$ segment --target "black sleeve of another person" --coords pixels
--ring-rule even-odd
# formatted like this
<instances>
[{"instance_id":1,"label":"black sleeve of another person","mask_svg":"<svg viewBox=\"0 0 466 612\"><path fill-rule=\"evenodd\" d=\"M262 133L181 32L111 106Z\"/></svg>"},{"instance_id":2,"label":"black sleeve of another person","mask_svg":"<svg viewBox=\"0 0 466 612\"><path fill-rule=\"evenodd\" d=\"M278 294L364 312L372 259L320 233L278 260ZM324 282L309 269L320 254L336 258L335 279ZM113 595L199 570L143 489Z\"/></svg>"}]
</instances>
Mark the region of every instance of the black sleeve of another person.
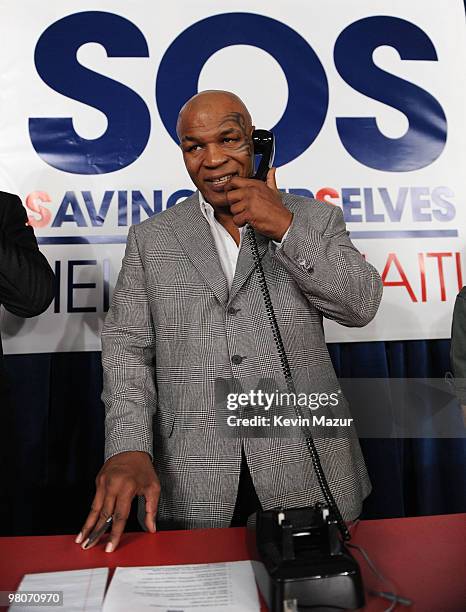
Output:
<instances>
[{"instance_id":1,"label":"black sleeve of another person","mask_svg":"<svg viewBox=\"0 0 466 612\"><path fill-rule=\"evenodd\" d=\"M28 219L24 208L19 197L5 192L0 192L0 303L10 312L21 317L30 317L38 315L47 309L54 296L54 274L45 257L40 253L32 227L26 225Z\"/></svg>"},{"instance_id":2,"label":"black sleeve of another person","mask_svg":"<svg viewBox=\"0 0 466 612\"><path fill-rule=\"evenodd\" d=\"M451 351L450 356L453 373L455 377L456 390L459 401L462 405L466 405L466 286L464 286L458 295L456 299L453 316L452 327Z\"/></svg>"},{"instance_id":3,"label":"black sleeve of another person","mask_svg":"<svg viewBox=\"0 0 466 612\"><path fill-rule=\"evenodd\" d=\"M0 304L13 314L22 317L30 317L38 315L47 309L54 296L54 274L46 259L40 252L32 228L26 225L28 220L25 209L17 196L0 191ZM0 536L34 534L34 522L37 512L33 511L33 504L36 493L27 482L22 479L15 468L19 457L24 449L22 422L23 406L17 405L11 402L14 391L8 383L3 366L1 340L0 341L0 465L6 468L1 470L0 484L1 488L0 501Z\"/></svg>"}]
</instances>

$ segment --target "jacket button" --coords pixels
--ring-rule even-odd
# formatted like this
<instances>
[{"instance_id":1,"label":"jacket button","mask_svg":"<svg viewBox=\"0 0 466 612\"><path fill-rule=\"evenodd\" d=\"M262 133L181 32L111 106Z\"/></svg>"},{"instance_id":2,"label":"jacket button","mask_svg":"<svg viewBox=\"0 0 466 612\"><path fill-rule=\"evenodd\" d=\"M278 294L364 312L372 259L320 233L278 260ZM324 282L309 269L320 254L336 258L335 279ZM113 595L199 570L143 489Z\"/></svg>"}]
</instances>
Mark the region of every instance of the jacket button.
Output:
<instances>
[{"instance_id":1,"label":"jacket button","mask_svg":"<svg viewBox=\"0 0 466 612\"><path fill-rule=\"evenodd\" d=\"M242 363L243 357L239 355L233 355L231 359L231 360L234 365L238 365Z\"/></svg>"},{"instance_id":2,"label":"jacket button","mask_svg":"<svg viewBox=\"0 0 466 612\"><path fill-rule=\"evenodd\" d=\"M239 308L237 309L231 306L230 306L227 311L229 315L234 315L242 309Z\"/></svg>"},{"instance_id":3,"label":"jacket button","mask_svg":"<svg viewBox=\"0 0 466 612\"><path fill-rule=\"evenodd\" d=\"M313 268L311 264L309 263L304 259L299 259L297 262L301 267L309 271L313 271Z\"/></svg>"}]
</instances>

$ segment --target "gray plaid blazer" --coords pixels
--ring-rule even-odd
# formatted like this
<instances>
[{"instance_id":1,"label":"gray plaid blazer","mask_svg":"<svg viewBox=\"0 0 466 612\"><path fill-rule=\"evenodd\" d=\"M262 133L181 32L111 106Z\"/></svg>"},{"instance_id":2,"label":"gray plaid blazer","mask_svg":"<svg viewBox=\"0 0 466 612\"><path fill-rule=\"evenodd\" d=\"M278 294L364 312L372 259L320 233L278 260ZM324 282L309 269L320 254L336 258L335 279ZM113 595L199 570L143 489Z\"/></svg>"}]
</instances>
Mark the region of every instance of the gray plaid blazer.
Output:
<instances>
[{"instance_id":1,"label":"gray plaid blazer","mask_svg":"<svg viewBox=\"0 0 466 612\"><path fill-rule=\"evenodd\" d=\"M233 283L229 292L207 220L202 216L197 193L182 202L130 229L122 266L102 334L102 354L104 373L103 399L106 407L106 459L120 452L135 450L150 453L162 486L156 524L161 528L225 527L230 524L235 504L243 446L256 491L264 509L308 505L323 499L302 437L233 437L220 428L214 380L237 378L243 390L254 388L260 378L284 381L247 239L242 242ZM376 315L383 287L377 271L367 263L348 237L340 208L311 199L285 194L282 201L294 214L288 235L278 250L268 238L256 233L259 252L298 392L337 389L338 383L325 343L322 321L323 316L347 326L364 326ZM316 444L331 489L345 519L355 519L371 487L355 431L348 434L316 438Z\"/></svg>"}]
</instances>

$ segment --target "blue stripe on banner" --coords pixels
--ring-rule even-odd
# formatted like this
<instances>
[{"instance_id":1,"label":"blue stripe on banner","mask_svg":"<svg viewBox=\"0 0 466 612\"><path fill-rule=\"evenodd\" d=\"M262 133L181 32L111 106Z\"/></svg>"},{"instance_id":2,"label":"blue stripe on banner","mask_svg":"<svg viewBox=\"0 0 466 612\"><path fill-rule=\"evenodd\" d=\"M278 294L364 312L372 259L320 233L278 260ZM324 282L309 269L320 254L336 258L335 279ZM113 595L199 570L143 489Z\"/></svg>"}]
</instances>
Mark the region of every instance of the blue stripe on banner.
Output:
<instances>
[{"instance_id":1,"label":"blue stripe on banner","mask_svg":"<svg viewBox=\"0 0 466 612\"><path fill-rule=\"evenodd\" d=\"M373 231L350 231L350 238L366 239L385 238L420 238L443 237L458 237L458 230L381 230L379 231L375 230ZM122 244L126 243L127 235L89 235L87 236L60 236L46 237L42 236L37 238L38 243L44 245L84 244Z\"/></svg>"},{"instance_id":2,"label":"blue stripe on banner","mask_svg":"<svg viewBox=\"0 0 466 612\"><path fill-rule=\"evenodd\" d=\"M122 244L126 243L127 237L126 235L90 235L86 236L69 236L37 237L38 244L49 245L78 244Z\"/></svg>"},{"instance_id":3,"label":"blue stripe on banner","mask_svg":"<svg viewBox=\"0 0 466 612\"><path fill-rule=\"evenodd\" d=\"M379 231L375 230L373 231L350 231L350 237L353 238L367 239L378 238L421 238L444 237L458 237L458 230L383 230Z\"/></svg>"}]
</instances>

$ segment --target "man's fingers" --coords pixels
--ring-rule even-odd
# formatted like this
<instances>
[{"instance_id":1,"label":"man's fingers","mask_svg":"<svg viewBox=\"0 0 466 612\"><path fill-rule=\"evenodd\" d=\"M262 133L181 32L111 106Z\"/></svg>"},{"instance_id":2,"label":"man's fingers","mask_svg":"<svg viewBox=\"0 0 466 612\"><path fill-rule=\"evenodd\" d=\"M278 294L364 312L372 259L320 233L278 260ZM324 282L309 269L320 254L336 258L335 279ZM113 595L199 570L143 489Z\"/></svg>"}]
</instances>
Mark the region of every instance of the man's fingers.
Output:
<instances>
[{"instance_id":1,"label":"man's fingers","mask_svg":"<svg viewBox=\"0 0 466 612\"><path fill-rule=\"evenodd\" d=\"M258 182L257 179L234 176L227 182L226 188L230 191L237 191L240 189L251 187L256 187ZM276 183L276 167L271 167L268 172L265 184L274 191L278 191L278 187Z\"/></svg>"},{"instance_id":2,"label":"man's fingers","mask_svg":"<svg viewBox=\"0 0 466 612\"><path fill-rule=\"evenodd\" d=\"M91 509L81 530L75 540L76 544L82 544L87 538L90 532L94 527L99 517L102 508L104 503L105 495L105 488L98 488L95 496L91 506Z\"/></svg>"},{"instance_id":3,"label":"man's fingers","mask_svg":"<svg viewBox=\"0 0 466 612\"><path fill-rule=\"evenodd\" d=\"M233 216L232 219L233 221L237 227L242 227L247 223L249 222L249 215L247 211L246 211L239 214Z\"/></svg>"},{"instance_id":4,"label":"man's fingers","mask_svg":"<svg viewBox=\"0 0 466 612\"><path fill-rule=\"evenodd\" d=\"M75 540L84 550L97 544L102 536L112 525L109 542L106 549L109 553L115 549L118 545L129 515L134 494L145 494L149 501L149 509L152 514L152 525L149 525L151 531L154 531L154 518L157 508L158 499L160 492L160 485L149 454L141 451L126 451L109 458L105 463L96 478L96 484L97 490L91 510L81 532ZM107 520L111 517L112 521Z\"/></svg>"},{"instance_id":5,"label":"man's fingers","mask_svg":"<svg viewBox=\"0 0 466 612\"><path fill-rule=\"evenodd\" d=\"M107 495L105 498L102 508L99 513L97 522L90 532L85 536L82 544L82 548L85 549L90 548L96 544L97 544L101 537L101 535L99 536L89 544L89 540L105 523L110 516L113 516L115 507L116 497Z\"/></svg>"},{"instance_id":6,"label":"man's fingers","mask_svg":"<svg viewBox=\"0 0 466 612\"><path fill-rule=\"evenodd\" d=\"M240 177L238 176L233 176L228 182L226 186L227 189L232 191L247 187L256 184L256 179Z\"/></svg>"},{"instance_id":7,"label":"man's fingers","mask_svg":"<svg viewBox=\"0 0 466 612\"><path fill-rule=\"evenodd\" d=\"M247 192L247 188L234 188L227 185L225 188L225 194L229 205L233 204L240 201L246 197Z\"/></svg>"},{"instance_id":8,"label":"man's fingers","mask_svg":"<svg viewBox=\"0 0 466 612\"><path fill-rule=\"evenodd\" d=\"M154 533L156 530L156 525L155 521L158 505L160 494L160 485L157 481L146 487L144 493L146 501L145 508L145 524L149 532Z\"/></svg>"},{"instance_id":9,"label":"man's fingers","mask_svg":"<svg viewBox=\"0 0 466 612\"><path fill-rule=\"evenodd\" d=\"M230 213L233 215L237 215L246 210L246 203L243 201L230 205Z\"/></svg>"},{"instance_id":10,"label":"man's fingers","mask_svg":"<svg viewBox=\"0 0 466 612\"><path fill-rule=\"evenodd\" d=\"M277 168L273 167L269 169L266 180L266 185L271 189L278 192L278 189L276 181L276 169Z\"/></svg>"},{"instance_id":11,"label":"man's fingers","mask_svg":"<svg viewBox=\"0 0 466 612\"><path fill-rule=\"evenodd\" d=\"M128 517L130 513L133 496L127 496L118 498L113 515L112 527L109 540L105 547L105 551L109 553L114 551L118 545L125 528Z\"/></svg>"}]
</instances>

